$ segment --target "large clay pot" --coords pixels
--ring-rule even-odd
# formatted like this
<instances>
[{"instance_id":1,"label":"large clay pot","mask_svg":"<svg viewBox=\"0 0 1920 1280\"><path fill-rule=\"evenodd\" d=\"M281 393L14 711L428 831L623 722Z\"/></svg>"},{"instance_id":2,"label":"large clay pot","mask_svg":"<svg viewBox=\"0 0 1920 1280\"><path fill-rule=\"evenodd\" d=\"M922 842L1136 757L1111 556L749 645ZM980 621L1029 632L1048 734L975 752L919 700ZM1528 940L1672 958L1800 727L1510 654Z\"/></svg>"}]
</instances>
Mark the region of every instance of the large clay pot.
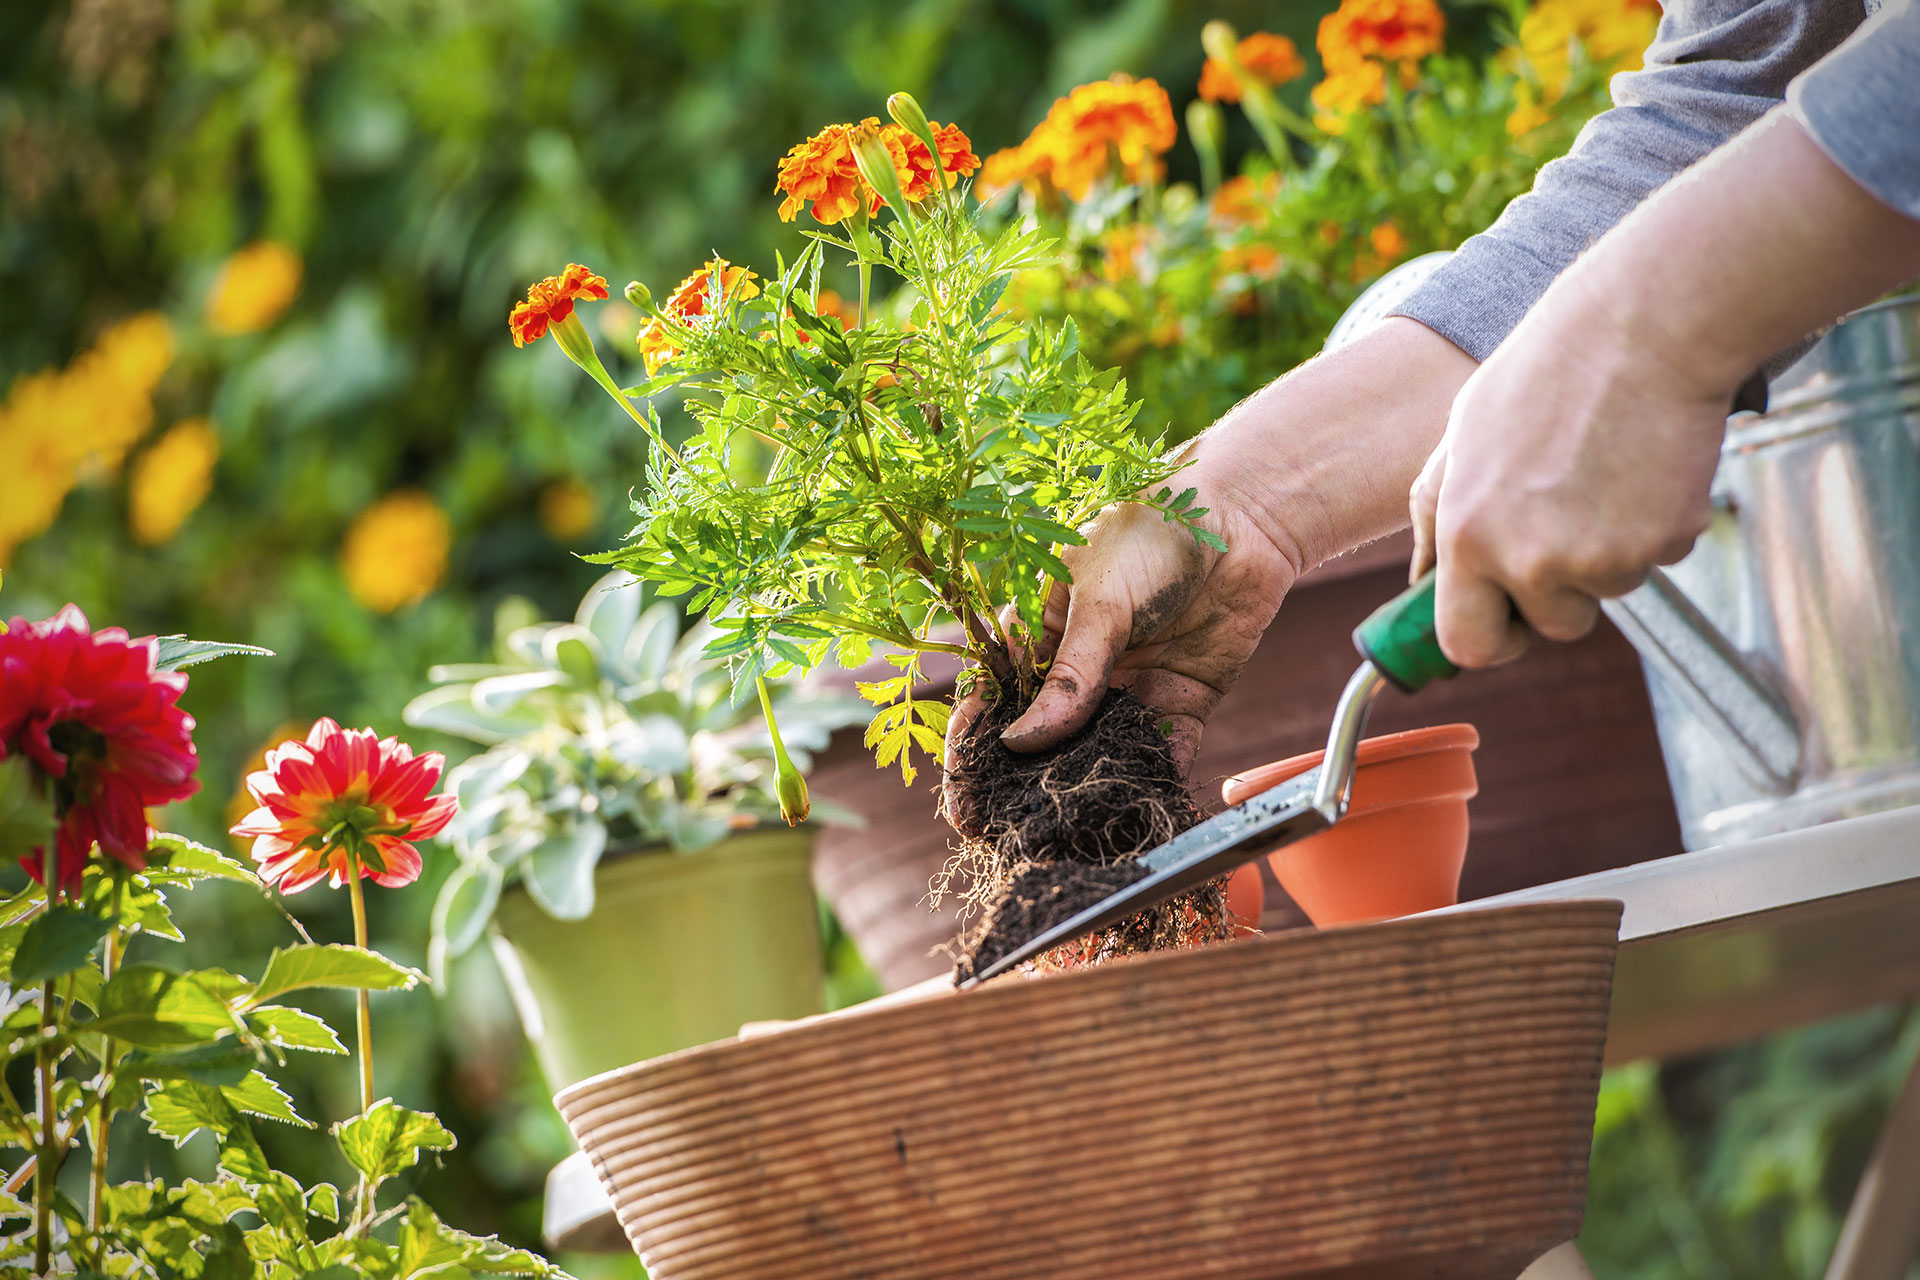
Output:
<instances>
[{"instance_id":1,"label":"large clay pot","mask_svg":"<svg viewBox=\"0 0 1920 1280\"><path fill-rule=\"evenodd\" d=\"M1033 980L1014 977L693 1050L592 1079L556 1099L654 1280L850 1280L864 1276L925 1280L1265 1280L1280 1275L1478 1280L1511 1276L1580 1229L1620 907L1617 901L1537 904L1284 935L1143 957Z\"/></svg>"},{"instance_id":2,"label":"large clay pot","mask_svg":"<svg viewBox=\"0 0 1920 1280\"><path fill-rule=\"evenodd\" d=\"M1280 884L1317 926L1370 922L1440 908L1455 903L1468 842L1468 802L1478 791L1472 757L1480 737L1472 725L1454 723L1368 738L1359 744L1351 800L1346 814L1331 829L1268 854L1268 862ZM1223 798L1234 805L1320 765L1324 752L1315 751L1263 766L1226 781Z\"/></svg>"},{"instance_id":3,"label":"large clay pot","mask_svg":"<svg viewBox=\"0 0 1920 1280\"><path fill-rule=\"evenodd\" d=\"M693 1045L730 1038L744 1022L805 1017L822 1009L822 965L817 908L810 876L811 829L766 828L733 835L712 848L681 854L660 847L605 857L596 871L596 908L585 920L561 921L546 914L520 887L503 894L498 908L495 950L520 1017L547 1080L556 1090L596 1074Z\"/></svg>"}]
</instances>

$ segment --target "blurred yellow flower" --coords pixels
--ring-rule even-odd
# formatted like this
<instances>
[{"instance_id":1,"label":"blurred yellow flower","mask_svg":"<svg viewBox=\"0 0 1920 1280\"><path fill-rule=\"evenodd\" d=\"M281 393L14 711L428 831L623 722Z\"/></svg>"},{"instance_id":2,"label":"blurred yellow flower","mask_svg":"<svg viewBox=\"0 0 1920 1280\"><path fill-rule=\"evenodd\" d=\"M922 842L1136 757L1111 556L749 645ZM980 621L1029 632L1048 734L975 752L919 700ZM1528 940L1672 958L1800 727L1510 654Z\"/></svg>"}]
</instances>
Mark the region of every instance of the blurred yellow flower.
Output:
<instances>
[{"instance_id":1,"label":"blurred yellow flower","mask_svg":"<svg viewBox=\"0 0 1920 1280\"><path fill-rule=\"evenodd\" d=\"M1331 72L1311 90L1310 98L1316 110L1315 123L1324 132L1335 135L1344 134L1349 117L1367 107L1380 104L1385 98L1384 69L1378 61L1360 61Z\"/></svg>"},{"instance_id":2,"label":"blurred yellow flower","mask_svg":"<svg viewBox=\"0 0 1920 1280\"><path fill-rule=\"evenodd\" d=\"M341 550L341 564L351 595L365 607L387 614L425 597L437 586L445 572L451 547L451 529L445 514L426 493L411 489L392 492L365 509L348 530Z\"/></svg>"},{"instance_id":3,"label":"blurred yellow flower","mask_svg":"<svg viewBox=\"0 0 1920 1280\"><path fill-rule=\"evenodd\" d=\"M241 248L225 262L207 296L205 313L208 326L218 333L230 335L253 333L266 327L278 319L299 293L303 272L301 258L291 249L273 241L259 241Z\"/></svg>"},{"instance_id":4,"label":"blurred yellow flower","mask_svg":"<svg viewBox=\"0 0 1920 1280\"><path fill-rule=\"evenodd\" d=\"M0 456L9 464L0 470L0 566L5 564L19 544L43 532L54 522L68 492L82 479L114 474L134 443L150 428L153 416L152 393L174 359L172 328L160 314L146 311L105 330L93 347L75 357L64 369L42 371L16 379L0 409Z\"/></svg>"},{"instance_id":5,"label":"blurred yellow flower","mask_svg":"<svg viewBox=\"0 0 1920 1280\"><path fill-rule=\"evenodd\" d=\"M207 418L194 418L177 423L135 459L129 473L129 524L136 539L147 545L157 545L170 539L209 493L221 443Z\"/></svg>"},{"instance_id":6,"label":"blurred yellow flower","mask_svg":"<svg viewBox=\"0 0 1920 1280\"><path fill-rule=\"evenodd\" d=\"M1553 118L1549 108L1561 99L1571 79L1577 44L1596 67L1607 73L1637 70L1643 65L1644 50L1652 42L1661 12L1653 0L1543 0L1521 20L1516 47L1507 53L1507 66L1524 77L1516 91L1518 105L1507 121L1508 134L1519 138Z\"/></svg>"},{"instance_id":7,"label":"blurred yellow flower","mask_svg":"<svg viewBox=\"0 0 1920 1280\"><path fill-rule=\"evenodd\" d=\"M595 527L598 514L598 504L592 490L578 478L569 477L551 482L539 493L538 514L542 527L558 542L571 543L581 539Z\"/></svg>"}]
</instances>

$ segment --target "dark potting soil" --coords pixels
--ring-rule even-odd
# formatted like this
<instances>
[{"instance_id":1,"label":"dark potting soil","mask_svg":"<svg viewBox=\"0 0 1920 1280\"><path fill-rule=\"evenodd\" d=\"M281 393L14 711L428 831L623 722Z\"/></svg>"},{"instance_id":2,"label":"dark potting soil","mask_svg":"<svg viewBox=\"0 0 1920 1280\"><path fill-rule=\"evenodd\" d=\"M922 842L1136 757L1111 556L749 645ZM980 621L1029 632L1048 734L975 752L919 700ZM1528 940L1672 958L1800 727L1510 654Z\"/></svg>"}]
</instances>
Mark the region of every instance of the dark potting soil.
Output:
<instances>
[{"instance_id":1,"label":"dark potting soil","mask_svg":"<svg viewBox=\"0 0 1920 1280\"><path fill-rule=\"evenodd\" d=\"M1087 728L1049 752L1025 755L1008 750L998 735L1024 709L1009 698L987 708L958 748L947 779L946 811L963 840L946 880L968 886L962 895L977 915L957 944L956 981L961 981L1043 931L1145 875L1136 859L1201 820L1154 712L1129 692L1110 689ZM1226 940L1234 935L1225 907L1224 878L1157 905L1087 940L1048 953L1042 967L1098 962L1114 956Z\"/></svg>"}]
</instances>

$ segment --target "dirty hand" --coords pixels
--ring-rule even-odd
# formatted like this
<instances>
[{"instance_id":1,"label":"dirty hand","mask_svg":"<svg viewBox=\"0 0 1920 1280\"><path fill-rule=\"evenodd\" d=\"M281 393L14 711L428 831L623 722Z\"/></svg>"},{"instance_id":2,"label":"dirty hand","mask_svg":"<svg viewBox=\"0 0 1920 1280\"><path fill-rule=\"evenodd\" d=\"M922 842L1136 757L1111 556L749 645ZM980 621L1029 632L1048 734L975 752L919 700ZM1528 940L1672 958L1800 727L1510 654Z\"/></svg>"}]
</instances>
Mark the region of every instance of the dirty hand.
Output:
<instances>
[{"instance_id":1,"label":"dirty hand","mask_svg":"<svg viewBox=\"0 0 1920 1280\"><path fill-rule=\"evenodd\" d=\"M1395 318L1337 352L1308 363L1242 403L1194 443L1174 485L1196 487L1205 525L1228 544L1224 554L1200 546L1189 531L1140 506L1110 508L1087 528L1088 544L1065 551L1074 584L1055 588L1046 608L1039 653L1052 661L1036 701L1002 736L1017 751L1041 751L1086 725L1110 684L1128 687L1169 722L1174 755L1183 770L1191 764L1205 720L1242 671L1292 583L1308 568L1401 526L1406 485L1441 433L1447 406L1474 363L1448 341L1412 320ZM975 693L957 704L947 736L951 745L967 733L985 705Z\"/></svg>"},{"instance_id":2,"label":"dirty hand","mask_svg":"<svg viewBox=\"0 0 1920 1280\"><path fill-rule=\"evenodd\" d=\"M1544 637L1573 640L1593 626L1599 598L1625 593L1652 567L1681 557L1708 522L1709 492L1729 404L1738 387L1776 351L1920 272L1920 221L1885 203L1832 162L1789 112L1776 111L1655 194L1563 273L1461 392L1450 414L1445 438L1412 490L1416 577L1438 557L1436 620L1441 648L1461 667L1487 666L1517 656L1528 638L1511 609Z\"/></svg>"}]
</instances>

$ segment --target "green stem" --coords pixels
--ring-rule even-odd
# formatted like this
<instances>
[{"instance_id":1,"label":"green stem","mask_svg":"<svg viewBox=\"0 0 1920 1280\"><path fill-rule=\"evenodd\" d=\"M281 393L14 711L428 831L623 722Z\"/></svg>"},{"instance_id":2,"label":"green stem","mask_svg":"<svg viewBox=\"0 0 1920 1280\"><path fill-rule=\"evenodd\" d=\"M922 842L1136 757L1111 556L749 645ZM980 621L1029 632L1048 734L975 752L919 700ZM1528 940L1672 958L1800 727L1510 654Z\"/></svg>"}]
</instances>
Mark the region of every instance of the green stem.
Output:
<instances>
[{"instance_id":1,"label":"green stem","mask_svg":"<svg viewBox=\"0 0 1920 1280\"><path fill-rule=\"evenodd\" d=\"M50 1270L55 1187L60 1164L56 1145L55 1107L56 1101L55 1062L51 1042L55 1029L53 1007L55 996L54 982L50 978L41 987L41 1041L36 1047L36 1065L41 1133L34 1180L34 1233L35 1275L44 1274Z\"/></svg>"},{"instance_id":2,"label":"green stem","mask_svg":"<svg viewBox=\"0 0 1920 1280\"><path fill-rule=\"evenodd\" d=\"M100 1074L98 1078L100 1095L98 1114L93 1129L90 1167L88 1217L89 1229L95 1236L95 1265L98 1270L104 1261L105 1242L100 1236L106 1224L105 1198L109 1134L112 1116L111 1097L113 1090L117 1048L115 1041L110 1037L103 1043ZM108 935L102 960L102 981L110 981L117 967L122 939L121 931L117 927ZM124 882L116 880L112 908L112 918L118 921Z\"/></svg>"},{"instance_id":3,"label":"green stem","mask_svg":"<svg viewBox=\"0 0 1920 1280\"><path fill-rule=\"evenodd\" d=\"M362 987L357 992L356 1021L362 1106L361 1115L368 1113L375 1103L370 992ZM370 950L361 862L357 848L348 847L350 902L354 928L355 945L363 951ZM373 1208L370 1180L362 1173L357 1192L360 1222L364 1223L371 1219Z\"/></svg>"}]
</instances>

